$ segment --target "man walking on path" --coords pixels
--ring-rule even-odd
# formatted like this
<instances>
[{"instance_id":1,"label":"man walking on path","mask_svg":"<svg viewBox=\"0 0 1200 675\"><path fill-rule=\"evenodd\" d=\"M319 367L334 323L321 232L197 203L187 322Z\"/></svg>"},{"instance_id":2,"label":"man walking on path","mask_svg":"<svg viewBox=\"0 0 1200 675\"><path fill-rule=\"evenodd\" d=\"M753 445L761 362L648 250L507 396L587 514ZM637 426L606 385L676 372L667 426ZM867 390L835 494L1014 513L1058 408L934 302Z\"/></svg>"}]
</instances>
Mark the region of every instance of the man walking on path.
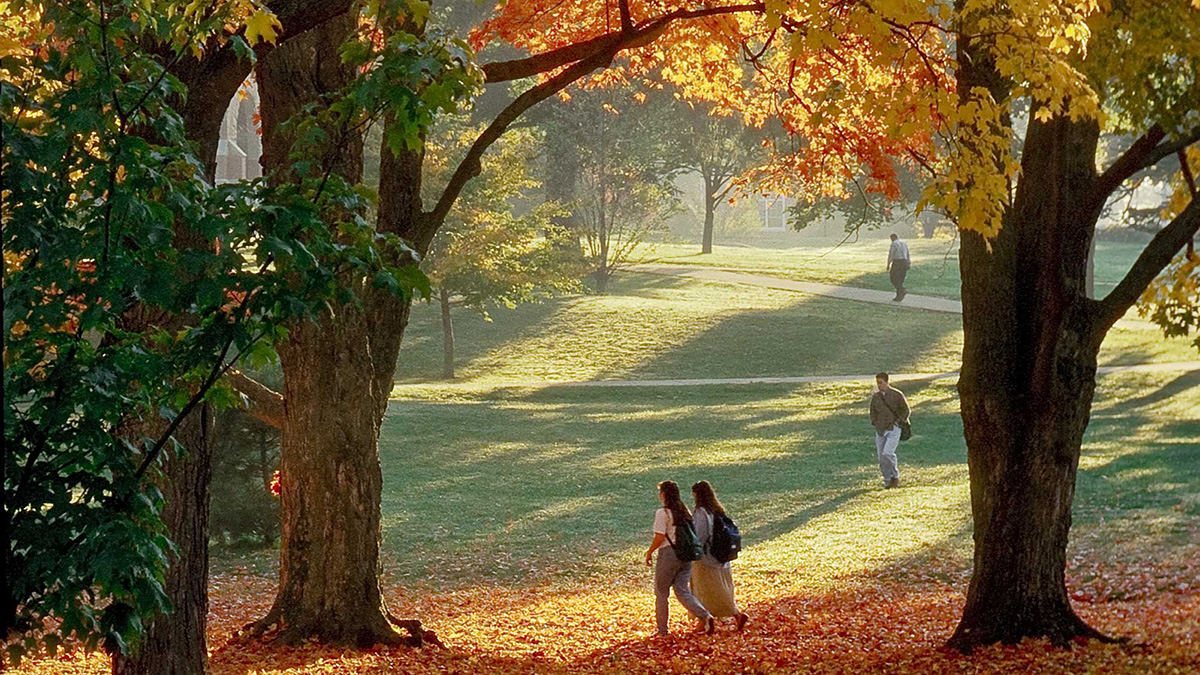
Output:
<instances>
[{"instance_id":1,"label":"man walking on path","mask_svg":"<svg viewBox=\"0 0 1200 675\"><path fill-rule=\"evenodd\" d=\"M891 283L896 289L896 295L892 301L902 301L907 292L904 286L904 281L911 264L910 252L907 246L894 232L891 236L891 243L888 256L888 266Z\"/></svg>"},{"instance_id":2,"label":"man walking on path","mask_svg":"<svg viewBox=\"0 0 1200 675\"><path fill-rule=\"evenodd\" d=\"M888 373L884 372L876 375L878 391L872 396L870 404L870 420L876 431L875 438L877 457L884 482L884 488L899 488L898 460L896 452L902 434L901 423L907 423L910 411L906 398L902 392L890 386Z\"/></svg>"}]
</instances>

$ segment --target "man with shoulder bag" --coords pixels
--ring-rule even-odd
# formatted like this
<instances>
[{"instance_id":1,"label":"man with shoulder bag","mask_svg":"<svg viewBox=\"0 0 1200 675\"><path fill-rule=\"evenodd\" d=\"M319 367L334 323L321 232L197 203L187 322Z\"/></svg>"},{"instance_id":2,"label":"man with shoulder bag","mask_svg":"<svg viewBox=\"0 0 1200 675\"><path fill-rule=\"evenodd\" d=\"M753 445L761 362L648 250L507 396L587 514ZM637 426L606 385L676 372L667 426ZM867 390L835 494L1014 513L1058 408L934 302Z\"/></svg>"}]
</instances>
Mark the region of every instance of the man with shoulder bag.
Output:
<instances>
[{"instance_id":1,"label":"man with shoulder bag","mask_svg":"<svg viewBox=\"0 0 1200 675\"><path fill-rule=\"evenodd\" d=\"M888 373L882 372L875 376L878 390L873 394L870 404L870 420L875 430L875 442L878 460L885 488L896 488L900 486L898 467L897 448L900 441L907 440L911 436L910 409L905 395L897 389L890 386Z\"/></svg>"}]
</instances>

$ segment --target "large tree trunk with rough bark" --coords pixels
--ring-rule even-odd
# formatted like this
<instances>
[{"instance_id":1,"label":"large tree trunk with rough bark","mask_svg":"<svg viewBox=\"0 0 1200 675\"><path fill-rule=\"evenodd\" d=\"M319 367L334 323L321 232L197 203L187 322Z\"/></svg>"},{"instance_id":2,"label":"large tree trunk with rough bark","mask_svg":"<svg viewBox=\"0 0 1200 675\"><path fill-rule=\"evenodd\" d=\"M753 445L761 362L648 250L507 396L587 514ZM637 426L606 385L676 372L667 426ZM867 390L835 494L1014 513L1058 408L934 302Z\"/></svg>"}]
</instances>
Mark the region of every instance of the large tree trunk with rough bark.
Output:
<instances>
[{"instance_id":1,"label":"large tree trunk with rough bark","mask_svg":"<svg viewBox=\"0 0 1200 675\"><path fill-rule=\"evenodd\" d=\"M378 581L382 475L377 451L380 391L368 384L375 379L365 317L360 309L343 305L336 315L325 313L316 324L306 322L293 327L285 344L280 347L287 420L281 436L281 501L282 525L280 587L274 609L282 628L279 639L286 642L315 637L324 642L362 646L400 641L388 620Z\"/></svg>"},{"instance_id":2,"label":"large tree trunk with rough bark","mask_svg":"<svg viewBox=\"0 0 1200 675\"><path fill-rule=\"evenodd\" d=\"M200 405L176 430L175 438L184 446L184 451L171 457L165 465L161 487L164 497L164 517L169 537L179 550L170 559L164 585L173 610L154 619L142 641L129 656L113 656L112 668L113 675L203 675L207 662L206 632L208 605L207 587L209 490L211 475L211 436L213 419L207 405Z\"/></svg>"},{"instance_id":3,"label":"large tree trunk with rough bark","mask_svg":"<svg viewBox=\"0 0 1200 675\"><path fill-rule=\"evenodd\" d=\"M279 349L284 379L284 421L281 436L281 541L280 586L271 612L254 626L257 633L277 628L280 642L294 642L311 638L334 644L421 644L423 635L418 622L400 622L412 635L403 639L396 631L385 606L379 584L381 472L378 451L379 434L410 303L360 285L357 291L362 305L336 305L316 321L295 324ZM274 50L258 67L264 134L264 164L268 169L287 166L290 143L278 126L306 104L344 85L352 75L339 57L340 46L353 25L353 17L345 16L330 21ZM362 138L356 131L336 138L335 170L352 181L360 180L362 170ZM394 177L395 160L385 156L380 172L385 188ZM380 214L388 213L396 195L384 194Z\"/></svg>"},{"instance_id":4,"label":"large tree trunk with rough bark","mask_svg":"<svg viewBox=\"0 0 1200 675\"><path fill-rule=\"evenodd\" d=\"M188 451L164 465L164 516L169 536L179 549L171 559L165 582L173 612L154 618L141 645L131 656L113 658L113 672L122 675L146 675L203 674L207 663L206 641L209 496L210 492L212 416L204 405L182 423L176 434ZM227 105L253 68L249 60L239 59L231 47L211 44L203 58L173 61L172 73L184 84L189 95L178 108L188 135L199 147L199 158L210 181L214 179L220 128ZM281 41L303 34L314 25L345 11L351 3L344 0L297 0L275 8L284 26ZM262 56L271 46L263 44L259 50Z\"/></svg>"},{"instance_id":5,"label":"large tree trunk with rough bark","mask_svg":"<svg viewBox=\"0 0 1200 675\"><path fill-rule=\"evenodd\" d=\"M1099 211L1090 198L1095 178L1094 162L1098 124L1057 118L1047 123L1031 121L1022 158L1022 178L1013 204L989 253L985 241L976 233L964 233L960 256L964 331L963 364L958 387L968 452L975 545L974 568L962 620L949 644L960 649L997 642L1014 642L1026 637L1046 637L1062 645L1075 638L1101 636L1077 617L1069 602L1064 575L1077 467L1095 386L1098 350L1106 329L1086 291L1088 253Z\"/></svg>"},{"instance_id":6,"label":"large tree trunk with rough bark","mask_svg":"<svg viewBox=\"0 0 1200 675\"><path fill-rule=\"evenodd\" d=\"M976 233L963 231L960 255L964 335L963 363L958 388L968 454L975 547L973 573L962 618L948 646L965 651L981 645L1041 636L1064 645L1077 638L1108 639L1081 620L1071 607L1065 583L1065 564L1078 463L1094 392L1098 350L1107 332L1200 228L1200 200L1195 199L1150 241L1120 283L1100 301L1089 298L1088 265L1098 218L1107 200L1121 184L1162 159L1200 139L1200 134L1173 139L1155 124L1100 174L1095 167L1099 122L1058 116L1039 122L1035 102L1022 149L1020 181L997 236L989 243ZM968 26L958 37L958 91L986 89L994 101L1007 101L1012 88L986 50L977 48Z\"/></svg>"},{"instance_id":7,"label":"large tree trunk with rough bark","mask_svg":"<svg viewBox=\"0 0 1200 675\"><path fill-rule=\"evenodd\" d=\"M281 546L280 589L263 628L278 625L280 641L292 642L315 637L325 642L362 645L400 640L387 619L378 582L381 476L377 450L379 405L366 318L361 309L348 304L333 306L316 320L294 323L279 350L284 379L285 419L281 434ZM264 134L264 166L270 170L286 169L292 144L279 127L306 105L344 86L353 75L338 56L340 46L353 26L352 18L347 15L333 19L271 52L258 66ZM354 181L362 171L362 138L357 132L330 130L336 156L334 170Z\"/></svg>"}]
</instances>

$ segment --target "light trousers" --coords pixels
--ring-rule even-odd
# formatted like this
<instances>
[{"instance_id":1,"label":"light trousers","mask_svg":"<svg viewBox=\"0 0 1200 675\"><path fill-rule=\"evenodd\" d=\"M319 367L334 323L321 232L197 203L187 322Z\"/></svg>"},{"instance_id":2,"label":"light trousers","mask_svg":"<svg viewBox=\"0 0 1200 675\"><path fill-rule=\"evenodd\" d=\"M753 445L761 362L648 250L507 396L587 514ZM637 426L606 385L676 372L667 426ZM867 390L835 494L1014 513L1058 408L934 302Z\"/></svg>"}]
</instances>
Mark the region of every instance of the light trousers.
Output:
<instances>
[{"instance_id":1,"label":"light trousers","mask_svg":"<svg viewBox=\"0 0 1200 675\"><path fill-rule=\"evenodd\" d=\"M883 433L876 431L875 440L878 461L882 476L885 484L899 478L898 467L898 460L896 451L900 441L901 429L897 424Z\"/></svg>"},{"instance_id":2,"label":"light trousers","mask_svg":"<svg viewBox=\"0 0 1200 675\"><path fill-rule=\"evenodd\" d=\"M689 586L692 562L679 560L672 547L668 545L658 549L655 570L655 585L657 630L659 634L668 634L669 598L671 589L674 588L676 597L693 616L705 621L712 616L693 594Z\"/></svg>"}]
</instances>

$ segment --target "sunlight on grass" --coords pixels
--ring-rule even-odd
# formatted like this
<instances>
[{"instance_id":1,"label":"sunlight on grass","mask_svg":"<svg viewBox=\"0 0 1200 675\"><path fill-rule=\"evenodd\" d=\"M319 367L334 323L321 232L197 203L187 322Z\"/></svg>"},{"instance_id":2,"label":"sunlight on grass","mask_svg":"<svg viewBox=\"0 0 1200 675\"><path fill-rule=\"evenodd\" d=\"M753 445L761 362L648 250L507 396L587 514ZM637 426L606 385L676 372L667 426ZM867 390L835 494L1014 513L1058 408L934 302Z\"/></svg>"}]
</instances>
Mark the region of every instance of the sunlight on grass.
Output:
<instances>
[{"instance_id":1,"label":"sunlight on grass","mask_svg":"<svg viewBox=\"0 0 1200 675\"><path fill-rule=\"evenodd\" d=\"M548 521L579 515L590 509L597 509L607 506L609 499L605 497L594 496L558 500L540 509L518 519L508 522L503 529L506 534L512 534L535 527L541 527Z\"/></svg>"},{"instance_id":2,"label":"sunlight on grass","mask_svg":"<svg viewBox=\"0 0 1200 675\"><path fill-rule=\"evenodd\" d=\"M958 482L938 485L921 485L893 491L865 491L841 504L834 511L820 515L776 537L751 547L740 564L740 569L748 573L795 574L807 584L830 584L845 576L875 569L942 543L949 537L961 534L968 527L966 472L962 472Z\"/></svg>"},{"instance_id":3,"label":"sunlight on grass","mask_svg":"<svg viewBox=\"0 0 1200 675\"><path fill-rule=\"evenodd\" d=\"M788 458L791 446L804 439L794 436L787 439L757 439L753 441L723 442L708 443L700 451L689 441L661 441L619 453L610 453L603 458L590 464L595 470L612 474L641 474L651 470L667 473L685 467L716 467L743 464L751 465L764 460Z\"/></svg>"},{"instance_id":4,"label":"sunlight on grass","mask_svg":"<svg viewBox=\"0 0 1200 675\"><path fill-rule=\"evenodd\" d=\"M958 317L745 286L631 274L617 277L611 295L562 298L495 314L491 324L463 311L456 319L460 378L453 382L436 382L440 323L432 308L415 307L410 331L415 337L402 348L393 398L451 400L514 387L566 381L608 379L670 379L863 374L880 370L938 372L955 368L960 349L954 336L960 332Z\"/></svg>"}]
</instances>

